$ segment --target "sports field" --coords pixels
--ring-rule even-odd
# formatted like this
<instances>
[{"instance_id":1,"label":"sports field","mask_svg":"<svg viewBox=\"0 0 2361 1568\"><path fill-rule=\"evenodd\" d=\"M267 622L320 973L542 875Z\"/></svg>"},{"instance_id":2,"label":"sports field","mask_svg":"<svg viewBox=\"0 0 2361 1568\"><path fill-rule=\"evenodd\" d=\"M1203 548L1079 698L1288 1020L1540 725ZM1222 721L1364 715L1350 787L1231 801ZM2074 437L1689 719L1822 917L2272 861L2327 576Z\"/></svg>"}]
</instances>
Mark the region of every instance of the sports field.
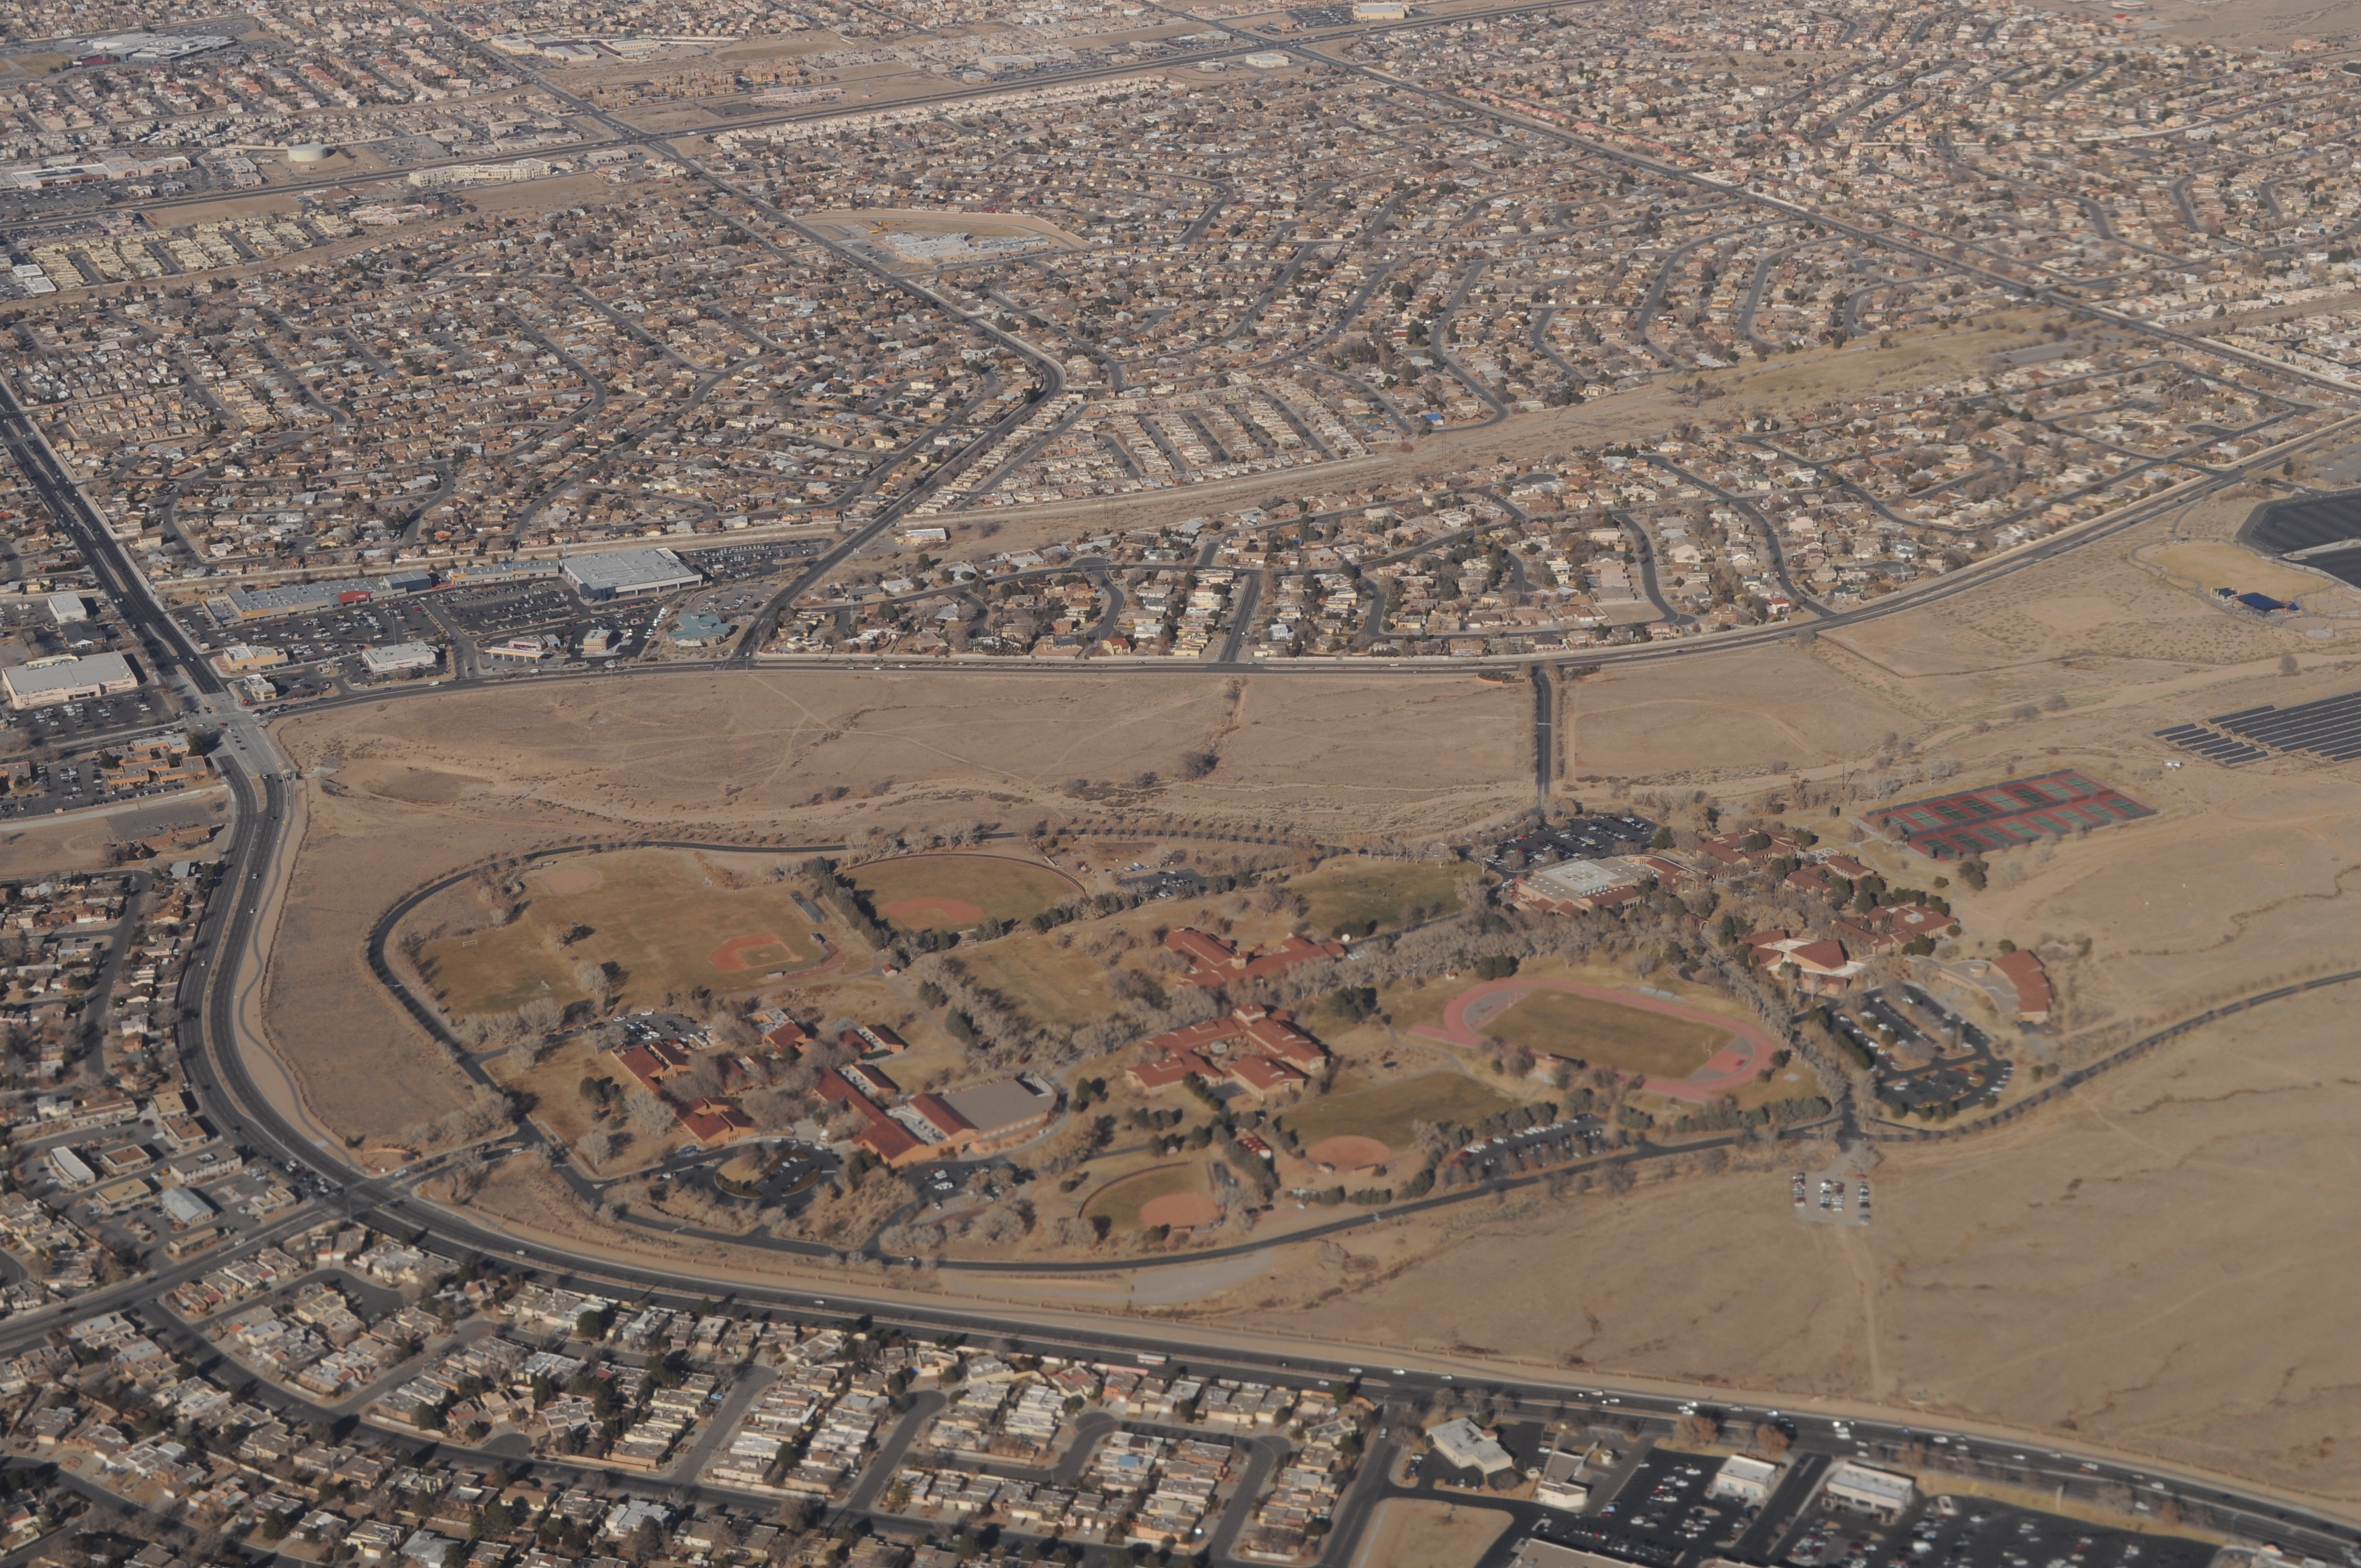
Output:
<instances>
[{"instance_id":1,"label":"sports field","mask_svg":"<svg viewBox=\"0 0 2361 1568\"><path fill-rule=\"evenodd\" d=\"M1567 991L1527 991L1503 1011L1480 1024L1482 1031L1540 1055L1554 1055L1659 1078L1686 1079L1704 1066L1731 1038L1730 1029Z\"/></svg>"},{"instance_id":2,"label":"sports field","mask_svg":"<svg viewBox=\"0 0 2361 1568\"><path fill-rule=\"evenodd\" d=\"M986 918L1022 921L1082 891L1078 883L1051 868L1013 858L981 854L927 854L880 861L852 868L848 878L867 894L881 919L903 930L966 928Z\"/></svg>"},{"instance_id":3,"label":"sports field","mask_svg":"<svg viewBox=\"0 0 2361 1568\"><path fill-rule=\"evenodd\" d=\"M1697 1102L1741 1087L1766 1066L1777 1045L1760 1025L1722 1015L1668 992L1599 986L1538 973L1481 982L1448 997L1438 1019L1422 1020L1405 1030L1412 1036L1470 1049L1493 1037L1532 1051L1643 1075L1649 1090Z\"/></svg>"},{"instance_id":4,"label":"sports field","mask_svg":"<svg viewBox=\"0 0 2361 1568\"><path fill-rule=\"evenodd\" d=\"M1456 888L1466 869L1374 860L1338 859L1290 882L1290 889L1304 897L1311 907L1307 919L1312 929L1324 935L1362 934L1368 928L1386 929L1411 924L1414 910L1422 919L1457 912L1462 905Z\"/></svg>"},{"instance_id":5,"label":"sports field","mask_svg":"<svg viewBox=\"0 0 2361 1568\"><path fill-rule=\"evenodd\" d=\"M1040 1024L1071 1027L1085 1024L1115 1011L1116 1000L1105 983L1106 970L1078 944L1060 949L1046 938L1025 932L960 951L960 960L975 981L1004 995L1029 1017Z\"/></svg>"},{"instance_id":6,"label":"sports field","mask_svg":"<svg viewBox=\"0 0 2361 1568\"><path fill-rule=\"evenodd\" d=\"M823 957L811 927L781 883L729 889L717 885L686 850L634 850L570 857L526 874L526 907L506 926L429 942L419 958L447 1012L458 1017L509 1012L541 995L566 1005L588 995L577 978L578 966L615 963L623 973L619 995L626 1006L653 1005L668 992L686 994L701 988L727 995L762 990L777 970L812 965Z\"/></svg>"},{"instance_id":7,"label":"sports field","mask_svg":"<svg viewBox=\"0 0 2361 1568\"><path fill-rule=\"evenodd\" d=\"M1513 1101L1466 1074L1445 1069L1356 1092L1325 1096L1287 1112L1279 1120L1308 1148L1332 1138L1348 1136L1372 1139L1397 1152L1413 1147L1412 1129L1420 1122L1475 1125L1495 1113L1511 1108Z\"/></svg>"},{"instance_id":8,"label":"sports field","mask_svg":"<svg viewBox=\"0 0 2361 1568\"><path fill-rule=\"evenodd\" d=\"M1213 1207L1197 1162L1159 1166L1115 1180L1092 1196L1082 1210L1087 1216L1107 1218L1115 1236L1137 1231L1148 1224L1203 1223L1199 1210ZM1193 1198L1202 1201L1194 1205L1184 1201Z\"/></svg>"}]
</instances>

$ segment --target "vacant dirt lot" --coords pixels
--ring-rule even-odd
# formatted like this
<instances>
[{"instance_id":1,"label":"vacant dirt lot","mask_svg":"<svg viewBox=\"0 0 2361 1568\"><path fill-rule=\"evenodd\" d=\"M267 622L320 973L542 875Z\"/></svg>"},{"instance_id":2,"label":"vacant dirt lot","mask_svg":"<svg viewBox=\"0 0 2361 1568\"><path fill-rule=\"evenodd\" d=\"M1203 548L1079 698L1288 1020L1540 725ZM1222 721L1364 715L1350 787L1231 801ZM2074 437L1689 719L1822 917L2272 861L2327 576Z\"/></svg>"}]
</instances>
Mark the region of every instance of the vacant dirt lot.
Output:
<instances>
[{"instance_id":1,"label":"vacant dirt lot","mask_svg":"<svg viewBox=\"0 0 2361 1568\"><path fill-rule=\"evenodd\" d=\"M1354 1560L1355 1568L1471 1568L1505 1532L1512 1519L1508 1513L1446 1503L1394 1499L1381 1504Z\"/></svg>"},{"instance_id":2,"label":"vacant dirt lot","mask_svg":"<svg viewBox=\"0 0 2361 1568\"><path fill-rule=\"evenodd\" d=\"M1562 768L1579 794L1585 782L1622 779L1675 782L1708 779L1742 760L1767 773L1847 762L1874 750L1884 732L1917 729L1914 715L1874 693L1863 692L1841 673L1791 643L1767 649L1626 667L1609 666L1562 687Z\"/></svg>"}]
</instances>

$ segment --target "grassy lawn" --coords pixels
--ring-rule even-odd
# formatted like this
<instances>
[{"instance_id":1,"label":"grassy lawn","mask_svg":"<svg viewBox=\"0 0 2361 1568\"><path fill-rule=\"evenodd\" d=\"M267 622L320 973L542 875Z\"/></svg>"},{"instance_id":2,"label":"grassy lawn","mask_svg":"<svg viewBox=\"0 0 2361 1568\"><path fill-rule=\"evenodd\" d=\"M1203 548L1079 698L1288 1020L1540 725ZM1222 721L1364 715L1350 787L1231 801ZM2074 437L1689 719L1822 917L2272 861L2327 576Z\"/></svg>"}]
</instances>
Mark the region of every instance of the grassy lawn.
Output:
<instances>
[{"instance_id":1,"label":"grassy lawn","mask_svg":"<svg viewBox=\"0 0 2361 1568\"><path fill-rule=\"evenodd\" d=\"M1115 1234L1120 1235L1141 1228L1140 1209L1157 1198L1181 1193L1202 1193L1204 1190L1199 1164L1191 1162L1158 1167L1118 1179L1099 1190L1084 1204L1084 1215L1108 1217Z\"/></svg>"},{"instance_id":2,"label":"grassy lawn","mask_svg":"<svg viewBox=\"0 0 2361 1568\"><path fill-rule=\"evenodd\" d=\"M1466 980L1448 981L1434 978L1422 987L1404 982L1380 990L1379 1003L1398 1031L1406 1031L1421 1026L1439 1026L1449 1002L1470 982Z\"/></svg>"},{"instance_id":3,"label":"grassy lawn","mask_svg":"<svg viewBox=\"0 0 2361 1568\"><path fill-rule=\"evenodd\" d=\"M585 997L575 977L578 964L616 962L625 972L620 999L630 1007L655 1005L668 992L687 993L702 987L722 994L745 994L763 989L774 970L815 962L821 955L811 928L782 883L733 889L717 888L686 851L640 850L575 857L527 880L530 903L508 926L428 943L419 957L449 1012L461 1016L511 1011L538 995L566 1004ZM588 932L567 945L562 939L579 927ZM751 939L730 955L725 947L740 938Z\"/></svg>"},{"instance_id":4,"label":"grassy lawn","mask_svg":"<svg viewBox=\"0 0 2361 1568\"><path fill-rule=\"evenodd\" d=\"M1077 945L1060 950L1045 937L1012 936L960 951L960 959L976 982L1002 993L1033 1019L1045 1025L1071 1026L1083 1025L1114 1010L1115 999L1104 984L1104 968Z\"/></svg>"},{"instance_id":5,"label":"grassy lawn","mask_svg":"<svg viewBox=\"0 0 2361 1568\"><path fill-rule=\"evenodd\" d=\"M983 918L1021 921L1058 905L1079 891L1077 883L1051 869L1015 860L984 855L944 854L905 857L854 867L849 879L867 894L882 919L904 929L957 929ZM895 905L907 905L897 916Z\"/></svg>"},{"instance_id":6,"label":"grassy lawn","mask_svg":"<svg viewBox=\"0 0 2361 1568\"><path fill-rule=\"evenodd\" d=\"M1412 1147L1412 1127L1421 1121L1474 1125L1496 1113L1510 1108L1516 1102L1467 1075L1452 1071L1438 1071L1351 1093L1327 1095L1288 1112L1279 1119L1307 1146L1331 1136L1352 1135L1375 1138L1400 1154Z\"/></svg>"},{"instance_id":7,"label":"grassy lawn","mask_svg":"<svg viewBox=\"0 0 2361 1568\"><path fill-rule=\"evenodd\" d=\"M1531 992L1486 1025L1486 1032L1539 1054L1568 1057L1629 1072L1640 1072L1668 1079L1686 1078L1708 1062L1732 1036L1728 1031L1640 1008L1560 992Z\"/></svg>"},{"instance_id":8,"label":"grassy lawn","mask_svg":"<svg viewBox=\"0 0 2361 1568\"><path fill-rule=\"evenodd\" d=\"M1290 890L1301 894L1310 905L1309 924L1323 936L1343 927L1357 932L1370 921L1381 929L1410 924L1409 910L1420 906L1425 917L1455 913L1462 907L1455 885L1466 873L1462 868L1405 864L1384 861L1339 860L1290 882Z\"/></svg>"},{"instance_id":9,"label":"grassy lawn","mask_svg":"<svg viewBox=\"0 0 2361 1568\"><path fill-rule=\"evenodd\" d=\"M524 1056L512 1052L491 1059L488 1069L497 1083L532 1094L537 1102L533 1114L562 1141L572 1146L583 1165L609 1175L653 1162L674 1145L673 1137L663 1135L638 1135L612 1164L596 1157L602 1146L601 1134L622 1125L619 1122L595 1123L590 1102L579 1093L582 1079L615 1079L620 1085L630 1084L611 1056L577 1038L539 1066L529 1066Z\"/></svg>"}]
</instances>

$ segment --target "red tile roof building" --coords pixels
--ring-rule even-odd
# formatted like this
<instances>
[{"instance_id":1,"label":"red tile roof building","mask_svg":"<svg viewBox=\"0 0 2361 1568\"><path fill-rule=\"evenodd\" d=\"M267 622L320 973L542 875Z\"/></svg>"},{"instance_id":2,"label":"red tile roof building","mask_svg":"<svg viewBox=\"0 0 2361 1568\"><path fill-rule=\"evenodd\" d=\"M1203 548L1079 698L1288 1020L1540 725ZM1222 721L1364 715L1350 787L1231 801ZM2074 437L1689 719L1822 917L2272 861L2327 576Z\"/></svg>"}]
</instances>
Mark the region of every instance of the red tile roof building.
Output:
<instances>
[{"instance_id":1,"label":"red tile roof building","mask_svg":"<svg viewBox=\"0 0 2361 1568\"><path fill-rule=\"evenodd\" d=\"M2037 955L2024 948L1998 956L1993 962L1994 967L2013 983L2017 996L2017 1016L2022 1022L2046 1023L2052 1008L2053 995L2044 967Z\"/></svg>"},{"instance_id":2,"label":"red tile roof building","mask_svg":"<svg viewBox=\"0 0 2361 1568\"><path fill-rule=\"evenodd\" d=\"M1191 961L1189 982L1211 989L1238 979L1257 979L1278 975L1307 962L1343 957L1347 949L1339 942L1315 943L1300 937L1290 936L1275 950L1257 956L1248 956L1223 938L1187 927L1168 934L1164 945Z\"/></svg>"}]
</instances>

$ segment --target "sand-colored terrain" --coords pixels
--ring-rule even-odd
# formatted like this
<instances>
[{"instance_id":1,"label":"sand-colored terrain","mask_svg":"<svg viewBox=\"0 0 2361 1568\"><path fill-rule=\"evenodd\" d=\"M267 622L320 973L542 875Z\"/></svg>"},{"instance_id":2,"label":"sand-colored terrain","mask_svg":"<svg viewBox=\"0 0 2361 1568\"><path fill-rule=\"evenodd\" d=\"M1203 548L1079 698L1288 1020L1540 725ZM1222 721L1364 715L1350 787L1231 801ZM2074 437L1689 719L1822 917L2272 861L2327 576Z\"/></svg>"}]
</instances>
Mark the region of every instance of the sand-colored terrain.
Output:
<instances>
[{"instance_id":1,"label":"sand-colored terrain","mask_svg":"<svg viewBox=\"0 0 2361 1568\"><path fill-rule=\"evenodd\" d=\"M1914 715L1877 693L1866 691L1812 652L1785 644L1668 663L1607 666L1562 685L1561 766L1576 795L1603 780L1705 778L1742 760L1763 772L1820 767L1858 758L1875 748L1884 732L1916 729Z\"/></svg>"},{"instance_id":2,"label":"sand-colored terrain","mask_svg":"<svg viewBox=\"0 0 2361 1568\"><path fill-rule=\"evenodd\" d=\"M1631 1193L1533 1188L1257 1258L1087 1281L930 1277L929 1289L1192 1313L1221 1326L1844 1397L2040 1428L2361 1500L2345 1299L2361 1196L2345 1175L2360 1080L2345 1065L2340 990L2199 1031L2004 1129L1949 1145L1891 1147L1878 1166L1875 1228L1795 1225L1786 1175L1834 1166L1833 1148L1781 1144L1656 1163ZM407 887L445 870L556 842L653 836L886 848L886 834L1136 816L1353 841L1471 839L1532 801L1530 689L1460 677L1101 672L1042 674L765 671L464 691L293 718L280 727L302 766L336 769L316 783L270 999L274 1032L324 1115L350 1133L392 1131L459 1102L464 1081L379 992L359 960L368 923ZM2338 626L2323 640L2231 612L2130 556L2140 548L2223 547L2251 499L2188 512L1906 613L1767 651L1692 656L1561 681L1564 794L1603 806L1649 797L1692 826L1709 800L1741 812L1774 801L1897 883L1922 885L1941 869L1859 828L1865 806L2076 767L2156 809L2153 818L1994 855L1987 888L1950 887L1969 954L2053 939L2060 1026L2012 1047L2067 1063L2283 975L2351 966L2345 893L2361 855L2354 769L2286 758L2230 771L2169 750L2152 732L2185 718L2361 687L2361 643ZM1510 1087L1405 1036L1448 992L1389 987L1389 1025L1318 1018L1338 1056L1337 1093L1290 1112L1307 1143L1351 1137L1402 1149L1443 1088L1492 1108ZM1104 985L1082 927L1007 953L1011 991ZM1442 889L1347 886L1366 863L1306 881L1327 919L1378 919ZM1081 839L1053 857L1092 883L1146 850ZM879 1016L928 1015L873 974ZM1180 783L1180 757L1202 749L1219 760L1205 778ZM1141 927L1191 913L1169 905L1127 917Z\"/></svg>"},{"instance_id":3,"label":"sand-colored terrain","mask_svg":"<svg viewBox=\"0 0 2361 1568\"><path fill-rule=\"evenodd\" d=\"M1471 1568L1507 1530L1512 1519L1505 1512L1442 1502L1398 1499L1381 1503L1353 1561L1355 1568Z\"/></svg>"},{"instance_id":4,"label":"sand-colored terrain","mask_svg":"<svg viewBox=\"0 0 2361 1568\"><path fill-rule=\"evenodd\" d=\"M1795 1221L1784 1166L1543 1203L1443 1247L1354 1242L1390 1272L1316 1305L1228 1313L1221 1321L1426 1349L1474 1346L1530 1362L1709 1380L2035 1426L2349 1500L2361 1497L2361 1453L2349 1440L2361 1413L2345 1299L2361 1277L2361 1190L2351 1180L2350 1126L2361 1105L2342 1023L2355 998L2332 989L2193 1034L2015 1127L1944 1146L1894 1148L1875 1169L1876 1226L1837 1230ZM1284 1269L1240 1292L1267 1292Z\"/></svg>"}]
</instances>

